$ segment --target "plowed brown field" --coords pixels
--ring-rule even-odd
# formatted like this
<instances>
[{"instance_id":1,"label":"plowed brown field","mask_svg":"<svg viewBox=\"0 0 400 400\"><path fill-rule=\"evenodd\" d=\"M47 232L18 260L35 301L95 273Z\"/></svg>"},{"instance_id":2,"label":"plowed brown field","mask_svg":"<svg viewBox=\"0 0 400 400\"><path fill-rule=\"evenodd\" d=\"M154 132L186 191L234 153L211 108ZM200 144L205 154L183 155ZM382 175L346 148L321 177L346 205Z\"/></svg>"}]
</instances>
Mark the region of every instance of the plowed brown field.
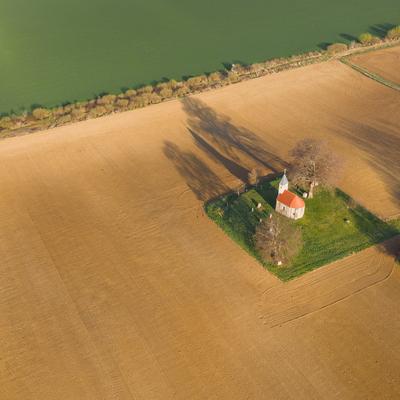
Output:
<instances>
[{"instance_id":1,"label":"plowed brown field","mask_svg":"<svg viewBox=\"0 0 400 400\"><path fill-rule=\"evenodd\" d=\"M386 79L395 83L400 84L400 46L396 46L398 47L394 47L362 54L351 57L351 61L356 64L376 74L381 76Z\"/></svg>"},{"instance_id":2,"label":"plowed brown field","mask_svg":"<svg viewBox=\"0 0 400 400\"><path fill-rule=\"evenodd\" d=\"M181 102L177 101L0 142L0 398L10 400L187 399L392 399L400 397L400 320L398 311L400 296L400 271L385 248L377 247L313 272L285 285L263 269L212 223L202 212L203 201L238 184L249 168L259 165L267 172L283 169L288 149L301 137L309 136L327 137L348 161L341 187L372 210L386 217L399 213L400 174L399 167L400 116L396 113L400 100L400 93L374 82L336 61L282 73L199 95Z\"/></svg>"}]
</instances>

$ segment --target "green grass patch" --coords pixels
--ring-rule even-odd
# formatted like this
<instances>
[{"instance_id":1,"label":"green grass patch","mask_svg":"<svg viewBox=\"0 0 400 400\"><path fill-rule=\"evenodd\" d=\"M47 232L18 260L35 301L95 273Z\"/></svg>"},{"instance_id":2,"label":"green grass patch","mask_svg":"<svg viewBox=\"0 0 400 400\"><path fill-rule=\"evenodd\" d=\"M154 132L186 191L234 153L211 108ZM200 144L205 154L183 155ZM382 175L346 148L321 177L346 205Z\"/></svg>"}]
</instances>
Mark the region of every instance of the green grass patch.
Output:
<instances>
[{"instance_id":1,"label":"green grass patch","mask_svg":"<svg viewBox=\"0 0 400 400\"><path fill-rule=\"evenodd\" d=\"M265 267L284 281L289 280L304 273L390 238L400 233L400 226L396 223L386 223L356 203L348 196L339 190L319 190L313 199L306 200L306 209L304 218L292 222L301 228L303 239L303 248L289 266L280 267L264 262L256 250L253 238L257 224L274 210L278 181L264 182L240 195L232 194L227 195L206 204L205 209L209 217L215 222L234 240L244 249L262 263ZM259 209L256 207L259 203L263 206Z\"/></svg>"}]
</instances>

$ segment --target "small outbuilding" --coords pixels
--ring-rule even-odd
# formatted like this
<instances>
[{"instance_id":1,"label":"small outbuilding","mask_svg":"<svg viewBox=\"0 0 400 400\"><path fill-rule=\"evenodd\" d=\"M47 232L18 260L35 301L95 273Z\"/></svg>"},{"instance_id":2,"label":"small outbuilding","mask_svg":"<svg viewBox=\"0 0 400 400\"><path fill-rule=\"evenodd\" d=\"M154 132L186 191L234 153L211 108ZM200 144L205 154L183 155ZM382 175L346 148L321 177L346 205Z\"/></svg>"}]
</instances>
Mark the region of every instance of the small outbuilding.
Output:
<instances>
[{"instance_id":1,"label":"small outbuilding","mask_svg":"<svg viewBox=\"0 0 400 400\"><path fill-rule=\"evenodd\" d=\"M276 201L276 206L275 210L279 213L289 218L294 219L299 219L304 216L305 208L305 203L303 199L288 190L289 184L288 180L286 176L286 170L279 184L278 195Z\"/></svg>"}]
</instances>

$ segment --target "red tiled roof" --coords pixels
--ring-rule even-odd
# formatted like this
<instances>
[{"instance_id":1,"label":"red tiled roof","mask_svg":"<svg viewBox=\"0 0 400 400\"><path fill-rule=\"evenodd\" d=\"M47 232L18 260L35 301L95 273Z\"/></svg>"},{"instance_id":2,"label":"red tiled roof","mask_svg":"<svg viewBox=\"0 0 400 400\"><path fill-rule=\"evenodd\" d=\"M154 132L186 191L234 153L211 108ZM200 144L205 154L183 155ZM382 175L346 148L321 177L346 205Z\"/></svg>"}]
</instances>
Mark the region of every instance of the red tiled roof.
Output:
<instances>
[{"instance_id":1,"label":"red tiled roof","mask_svg":"<svg viewBox=\"0 0 400 400\"><path fill-rule=\"evenodd\" d=\"M282 193L278 195L277 200L278 201L291 208L296 208L296 209L305 207L305 204L303 200L292 192L286 190Z\"/></svg>"}]
</instances>

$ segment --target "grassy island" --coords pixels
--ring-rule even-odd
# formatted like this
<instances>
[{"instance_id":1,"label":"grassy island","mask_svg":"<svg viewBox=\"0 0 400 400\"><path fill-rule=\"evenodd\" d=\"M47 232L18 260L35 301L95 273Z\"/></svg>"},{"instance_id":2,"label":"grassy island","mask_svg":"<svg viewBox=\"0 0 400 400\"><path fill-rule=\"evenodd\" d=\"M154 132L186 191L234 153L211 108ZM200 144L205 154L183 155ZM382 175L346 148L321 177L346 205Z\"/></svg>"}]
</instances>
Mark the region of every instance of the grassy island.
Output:
<instances>
[{"instance_id":1,"label":"grassy island","mask_svg":"<svg viewBox=\"0 0 400 400\"><path fill-rule=\"evenodd\" d=\"M257 186L239 195L231 193L206 204L205 209L209 217L215 222L234 240L249 253L256 258L269 270L283 280L289 280L304 273L390 238L400 233L400 229L394 224L390 224L383 221L358 204L350 197L338 189L331 190L322 189L317 192L314 198L306 200L306 210L304 218L292 222L301 228L303 239L303 248L290 265L280 267L264 262L256 250L254 240L254 232L261 219L265 218L274 210L279 180L264 181ZM256 208L258 204L262 204L260 208Z\"/></svg>"}]
</instances>

